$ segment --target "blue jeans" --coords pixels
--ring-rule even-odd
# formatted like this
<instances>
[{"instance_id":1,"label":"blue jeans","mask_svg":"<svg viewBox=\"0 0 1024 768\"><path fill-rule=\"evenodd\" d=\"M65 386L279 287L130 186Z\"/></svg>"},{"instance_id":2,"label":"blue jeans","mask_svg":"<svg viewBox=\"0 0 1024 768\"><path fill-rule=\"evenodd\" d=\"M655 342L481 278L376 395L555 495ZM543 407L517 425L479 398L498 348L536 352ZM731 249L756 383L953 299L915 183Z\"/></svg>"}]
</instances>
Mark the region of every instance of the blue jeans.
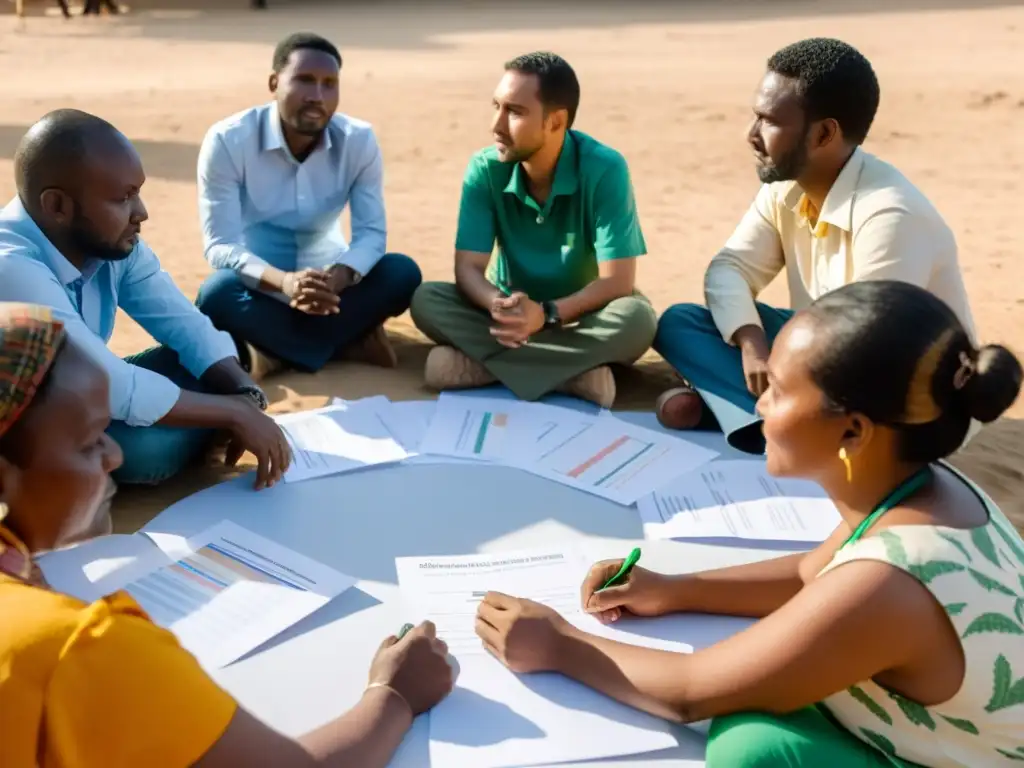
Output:
<instances>
[{"instance_id":1,"label":"blue jeans","mask_svg":"<svg viewBox=\"0 0 1024 768\"><path fill-rule=\"evenodd\" d=\"M341 296L338 315L314 316L303 313L272 297L248 288L233 270L218 270L206 280L200 289L196 304L218 329L228 332L239 342L244 341L301 371L315 372L387 319L401 314L409 308L412 296L422 279L419 268L411 258L399 254L385 254L369 273L357 284L346 289Z\"/></svg>"},{"instance_id":2,"label":"blue jeans","mask_svg":"<svg viewBox=\"0 0 1024 768\"><path fill-rule=\"evenodd\" d=\"M700 395L717 424L706 424L720 427L730 445L747 453L764 454L765 446L760 419L755 412L756 399L747 388L739 349L725 342L713 321L710 311L704 306L692 304L680 304L670 307L660 318L656 337L653 346ZM770 345L793 314L791 310L778 309L758 303L757 308Z\"/></svg>"},{"instance_id":3,"label":"blue jeans","mask_svg":"<svg viewBox=\"0 0 1024 768\"><path fill-rule=\"evenodd\" d=\"M106 433L119 444L124 454L124 463L111 476L119 484L157 484L179 473L183 468L197 459L209 445L213 434L213 430L157 426L135 427L120 421L113 421ZM175 351L165 346L159 346L126 358L126 362L161 374L184 390L204 392L204 386L182 366Z\"/></svg>"}]
</instances>

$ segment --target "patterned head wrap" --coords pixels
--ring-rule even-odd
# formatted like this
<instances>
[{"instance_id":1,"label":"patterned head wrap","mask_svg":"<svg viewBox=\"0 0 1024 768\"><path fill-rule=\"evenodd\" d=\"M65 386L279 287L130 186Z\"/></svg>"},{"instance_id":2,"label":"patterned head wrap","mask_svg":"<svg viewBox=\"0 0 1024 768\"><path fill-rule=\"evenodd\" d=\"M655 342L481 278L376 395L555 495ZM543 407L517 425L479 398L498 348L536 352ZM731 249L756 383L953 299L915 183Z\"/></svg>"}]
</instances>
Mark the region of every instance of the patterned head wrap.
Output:
<instances>
[{"instance_id":1,"label":"patterned head wrap","mask_svg":"<svg viewBox=\"0 0 1024 768\"><path fill-rule=\"evenodd\" d=\"M65 334L63 323L53 318L50 308L35 305L0 302L0 438L14 425L34 398L60 350ZM2 522L7 512L7 506L0 501L0 571L41 586L43 581L41 572L31 559L27 549Z\"/></svg>"},{"instance_id":2,"label":"patterned head wrap","mask_svg":"<svg viewBox=\"0 0 1024 768\"><path fill-rule=\"evenodd\" d=\"M35 305L0 302L0 438L11 428L34 398L40 385L51 368L65 336L64 323L54 318L49 308Z\"/></svg>"}]
</instances>

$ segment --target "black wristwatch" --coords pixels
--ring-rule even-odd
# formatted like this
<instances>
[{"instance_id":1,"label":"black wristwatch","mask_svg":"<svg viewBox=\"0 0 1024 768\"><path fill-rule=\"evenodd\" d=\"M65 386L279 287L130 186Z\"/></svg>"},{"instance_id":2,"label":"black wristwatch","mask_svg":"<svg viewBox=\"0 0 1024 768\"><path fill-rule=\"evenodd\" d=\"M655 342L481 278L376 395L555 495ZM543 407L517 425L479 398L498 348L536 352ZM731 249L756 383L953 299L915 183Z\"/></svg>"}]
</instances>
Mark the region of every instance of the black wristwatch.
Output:
<instances>
[{"instance_id":1,"label":"black wristwatch","mask_svg":"<svg viewBox=\"0 0 1024 768\"><path fill-rule=\"evenodd\" d=\"M553 301L545 301L541 303L544 314L544 329L560 328L562 324L562 319L558 310L557 304Z\"/></svg>"},{"instance_id":2,"label":"black wristwatch","mask_svg":"<svg viewBox=\"0 0 1024 768\"><path fill-rule=\"evenodd\" d=\"M237 390L235 394L244 395L250 398L259 410L266 411L269 405L268 400L264 392L258 386L252 385L242 385Z\"/></svg>"}]
</instances>

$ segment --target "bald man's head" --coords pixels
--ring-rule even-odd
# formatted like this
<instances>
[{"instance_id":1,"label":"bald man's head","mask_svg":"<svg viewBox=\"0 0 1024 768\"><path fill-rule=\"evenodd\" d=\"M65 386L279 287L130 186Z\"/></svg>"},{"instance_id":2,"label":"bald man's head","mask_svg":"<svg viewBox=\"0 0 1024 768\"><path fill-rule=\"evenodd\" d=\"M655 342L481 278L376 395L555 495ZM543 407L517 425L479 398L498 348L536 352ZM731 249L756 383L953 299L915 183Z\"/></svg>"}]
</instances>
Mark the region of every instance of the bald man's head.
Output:
<instances>
[{"instance_id":1,"label":"bald man's head","mask_svg":"<svg viewBox=\"0 0 1024 768\"><path fill-rule=\"evenodd\" d=\"M140 158L129 140L106 120L78 110L62 109L47 114L29 129L20 143L15 156L15 177L19 196L25 208L47 236L75 264L93 258L113 260L128 257L137 242L140 225L149 217L138 195L145 178Z\"/></svg>"}]
</instances>

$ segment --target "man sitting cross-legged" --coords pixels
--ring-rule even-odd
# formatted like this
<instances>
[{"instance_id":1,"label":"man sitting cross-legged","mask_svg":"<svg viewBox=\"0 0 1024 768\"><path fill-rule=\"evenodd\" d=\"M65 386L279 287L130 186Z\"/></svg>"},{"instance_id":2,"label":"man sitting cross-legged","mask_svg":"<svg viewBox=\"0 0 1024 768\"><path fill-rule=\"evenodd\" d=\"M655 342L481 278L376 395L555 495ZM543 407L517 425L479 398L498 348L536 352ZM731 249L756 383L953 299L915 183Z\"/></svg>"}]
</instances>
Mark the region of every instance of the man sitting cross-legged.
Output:
<instances>
[{"instance_id":1,"label":"man sitting cross-legged","mask_svg":"<svg viewBox=\"0 0 1024 768\"><path fill-rule=\"evenodd\" d=\"M386 235L382 156L372 127L364 122L335 112L338 104L341 57L335 45L315 34L293 34L276 47L269 84L275 100L223 120L208 131L200 152L198 174L200 215L207 261L217 270L201 287L197 304L218 328L230 332L253 361L253 369L268 373L286 364L301 371L316 372L332 359L344 356L388 367L395 366L395 356L382 327L386 319L403 314L422 278L417 264L405 255L385 253ZM352 242L346 244L338 217L347 206L351 212Z\"/></svg>"},{"instance_id":2,"label":"man sitting cross-legged","mask_svg":"<svg viewBox=\"0 0 1024 768\"><path fill-rule=\"evenodd\" d=\"M226 431L234 437L226 458L236 461L246 449L259 459L258 486L274 484L288 468L291 453L280 427L264 413L267 398L238 361L236 348L229 335L219 332L179 290L139 234L148 214L140 195L145 177L140 157L128 139L105 120L76 110L60 110L47 114L27 131L14 156L18 196L0 211L0 301L32 303L50 307L70 338L103 366L109 379L110 411L114 419L107 432L120 445L126 459L112 477L122 484L155 484L178 473L207 449L215 432ZM122 360L105 346L113 332L118 308L134 319L162 345ZM82 445L83 456L94 447Z\"/></svg>"},{"instance_id":3,"label":"man sitting cross-legged","mask_svg":"<svg viewBox=\"0 0 1024 768\"><path fill-rule=\"evenodd\" d=\"M657 402L658 417L664 425L678 429L720 425L731 446L752 453L763 453L765 442L754 404L768 386L767 358L774 337L791 315L832 290L861 280L894 279L927 289L951 307L972 335L973 326L954 236L932 204L897 169L860 149L879 105L879 85L870 63L851 46L833 39L808 39L783 48L771 57L755 100L753 121L748 136L763 186L726 246L713 258L705 274L706 307L689 304L674 305L662 315L654 346L691 385L666 391ZM780 309L756 302L756 297L785 267L792 309Z\"/></svg>"},{"instance_id":4,"label":"man sitting cross-legged","mask_svg":"<svg viewBox=\"0 0 1024 768\"><path fill-rule=\"evenodd\" d=\"M479 386L499 381L520 398L531 401L557 389L609 408L615 398L615 382L608 363L632 363L649 348L656 328L656 316L648 301L634 289L637 257L646 253L626 162L620 153L571 128L579 102L579 85L574 71L563 59L551 53L533 53L510 61L494 96L494 145L474 155L464 177L455 254L455 283L426 283L415 293L410 311L418 328L438 344L428 355L425 376L428 385L440 390ZM496 240L496 259L490 263Z\"/></svg>"}]
</instances>

